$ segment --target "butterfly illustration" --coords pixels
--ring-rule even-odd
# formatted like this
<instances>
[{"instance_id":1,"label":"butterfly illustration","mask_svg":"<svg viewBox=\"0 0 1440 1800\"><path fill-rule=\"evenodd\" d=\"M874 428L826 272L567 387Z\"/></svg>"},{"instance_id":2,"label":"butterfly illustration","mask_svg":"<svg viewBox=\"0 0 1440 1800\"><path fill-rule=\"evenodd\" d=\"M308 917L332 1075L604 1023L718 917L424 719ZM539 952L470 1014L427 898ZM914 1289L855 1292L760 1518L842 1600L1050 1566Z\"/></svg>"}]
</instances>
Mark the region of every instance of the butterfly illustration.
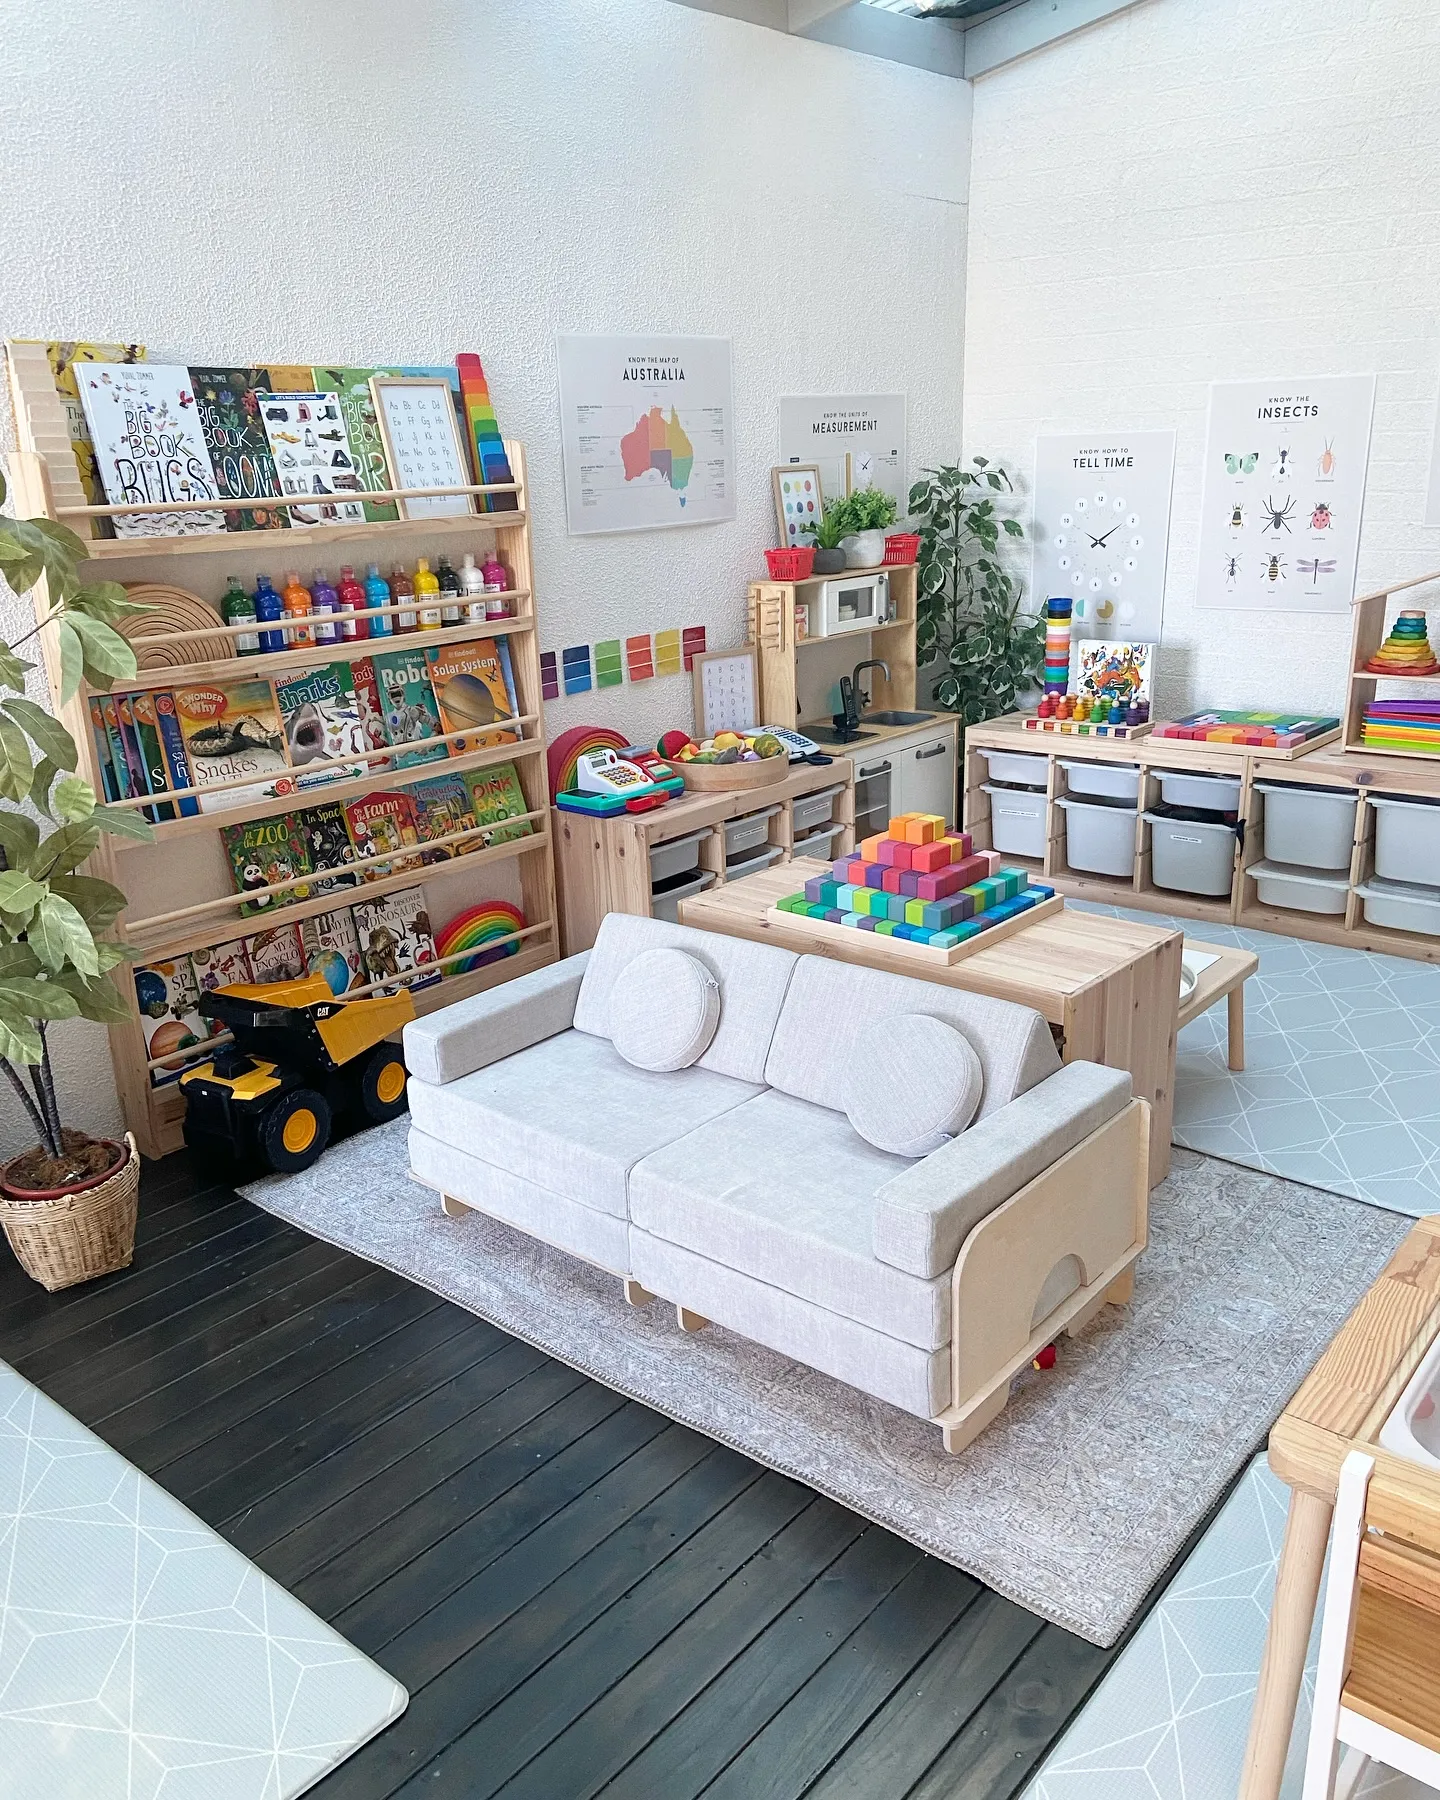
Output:
<instances>
[{"instance_id":1,"label":"butterfly illustration","mask_svg":"<svg viewBox=\"0 0 1440 1800\"><path fill-rule=\"evenodd\" d=\"M1225 453L1226 470L1229 475L1248 475L1253 473L1258 463L1259 452L1242 454Z\"/></svg>"}]
</instances>

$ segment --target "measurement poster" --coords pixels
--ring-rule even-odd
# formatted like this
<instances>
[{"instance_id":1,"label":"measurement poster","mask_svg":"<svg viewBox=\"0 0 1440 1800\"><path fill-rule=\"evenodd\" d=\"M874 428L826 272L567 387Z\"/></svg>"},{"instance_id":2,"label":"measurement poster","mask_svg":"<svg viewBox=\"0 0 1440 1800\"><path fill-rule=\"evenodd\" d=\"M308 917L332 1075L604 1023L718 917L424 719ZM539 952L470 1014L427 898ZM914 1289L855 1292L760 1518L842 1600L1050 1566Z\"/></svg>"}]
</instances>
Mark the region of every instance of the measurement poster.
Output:
<instances>
[{"instance_id":1,"label":"measurement poster","mask_svg":"<svg viewBox=\"0 0 1440 1800\"><path fill-rule=\"evenodd\" d=\"M1212 383L1206 444L1196 605L1218 609L1346 613L1353 598L1376 378L1364 375L1320 378L1302 382L1253 381Z\"/></svg>"}]
</instances>

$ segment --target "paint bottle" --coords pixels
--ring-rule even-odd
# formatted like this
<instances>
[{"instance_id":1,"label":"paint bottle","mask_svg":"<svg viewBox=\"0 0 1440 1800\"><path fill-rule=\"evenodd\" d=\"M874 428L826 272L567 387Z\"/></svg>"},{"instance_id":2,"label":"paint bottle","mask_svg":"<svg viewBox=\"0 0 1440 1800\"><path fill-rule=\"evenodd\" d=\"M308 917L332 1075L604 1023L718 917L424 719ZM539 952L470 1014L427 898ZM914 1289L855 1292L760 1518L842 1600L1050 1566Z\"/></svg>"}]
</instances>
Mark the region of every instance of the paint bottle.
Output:
<instances>
[{"instance_id":1,"label":"paint bottle","mask_svg":"<svg viewBox=\"0 0 1440 1800\"><path fill-rule=\"evenodd\" d=\"M392 602L390 587L379 574L378 564L373 563L368 566L364 589L366 608L388 607ZM393 636L394 622L391 616L380 616L364 621L372 638Z\"/></svg>"},{"instance_id":2,"label":"paint bottle","mask_svg":"<svg viewBox=\"0 0 1440 1800\"><path fill-rule=\"evenodd\" d=\"M256 589L253 597L255 617L260 624L267 624L278 621L283 617L284 609L281 595L274 589L269 577L259 573L256 578ZM285 648L284 632L276 630L261 630L259 634L259 648L262 653L278 652Z\"/></svg>"},{"instance_id":3,"label":"paint bottle","mask_svg":"<svg viewBox=\"0 0 1440 1800\"><path fill-rule=\"evenodd\" d=\"M341 635L337 618L340 608L338 592L329 582L325 571L317 569L312 577L311 596L312 611L317 616L314 631L316 643L328 645L336 643Z\"/></svg>"},{"instance_id":4,"label":"paint bottle","mask_svg":"<svg viewBox=\"0 0 1440 1800\"><path fill-rule=\"evenodd\" d=\"M463 621L468 624L483 623L487 616L484 598L484 579L482 571L476 566L473 554L468 552L464 555L459 575L459 580L463 605Z\"/></svg>"},{"instance_id":5,"label":"paint bottle","mask_svg":"<svg viewBox=\"0 0 1440 1800\"><path fill-rule=\"evenodd\" d=\"M405 603L413 601L415 594L414 582L401 565L396 565L392 573L390 585L393 603L402 609L395 619L395 631L404 634L413 633L417 628L417 617L413 607L407 607Z\"/></svg>"},{"instance_id":6,"label":"paint bottle","mask_svg":"<svg viewBox=\"0 0 1440 1800\"><path fill-rule=\"evenodd\" d=\"M226 624L231 626L250 625L258 621L254 602L244 590L238 578L232 575L226 578L226 591L221 601L221 612ZM241 632L232 641L237 654L242 656L259 654L261 648L259 635L255 632Z\"/></svg>"},{"instance_id":7,"label":"paint bottle","mask_svg":"<svg viewBox=\"0 0 1440 1800\"><path fill-rule=\"evenodd\" d=\"M281 596L286 619L293 620L310 617L311 612L311 597L309 591L300 583L297 571L289 571L286 578L286 584ZM293 626L285 632L286 647L294 648L312 645L314 641L313 633L308 626Z\"/></svg>"},{"instance_id":8,"label":"paint bottle","mask_svg":"<svg viewBox=\"0 0 1440 1800\"><path fill-rule=\"evenodd\" d=\"M356 619L354 615L368 605L364 586L356 578L353 567L346 566L341 569L341 577L337 590L340 613L340 633L343 641L352 641L369 636L368 622L363 619Z\"/></svg>"},{"instance_id":9,"label":"paint bottle","mask_svg":"<svg viewBox=\"0 0 1440 1800\"><path fill-rule=\"evenodd\" d=\"M447 556L439 556L436 573L441 597L441 624L446 627L458 626L462 619L460 596L461 591L459 580Z\"/></svg>"},{"instance_id":10,"label":"paint bottle","mask_svg":"<svg viewBox=\"0 0 1440 1800\"><path fill-rule=\"evenodd\" d=\"M428 558L417 558L417 565L414 581L414 591L417 604L417 627L422 631L439 629L441 625L440 591L437 577L430 569Z\"/></svg>"},{"instance_id":11,"label":"paint bottle","mask_svg":"<svg viewBox=\"0 0 1440 1800\"><path fill-rule=\"evenodd\" d=\"M482 571L486 596L486 615L488 619L498 619L510 616L510 607L508 601L502 597L511 585L508 572L500 561L496 552L492 551L487 558Z\"/></svg>"}]
</instances>

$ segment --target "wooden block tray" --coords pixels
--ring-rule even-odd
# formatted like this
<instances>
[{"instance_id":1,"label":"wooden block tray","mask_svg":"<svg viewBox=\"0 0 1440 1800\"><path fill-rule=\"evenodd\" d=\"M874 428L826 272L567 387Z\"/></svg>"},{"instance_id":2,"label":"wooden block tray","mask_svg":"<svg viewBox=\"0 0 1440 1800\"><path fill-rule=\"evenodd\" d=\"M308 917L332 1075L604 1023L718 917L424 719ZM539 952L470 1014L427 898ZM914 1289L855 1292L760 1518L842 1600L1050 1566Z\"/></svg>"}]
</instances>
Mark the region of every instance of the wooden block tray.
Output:
<instances>
[{"instance_id":1,"label":"wooden block tray","mask_svg":"<svg viewBox=\"0 0 1440 1800\"><path fill-rule=\"evenodd\" d=\"M1062 735L1126 741L1144 737L1154 729L1151 721L1132 726L1105 722L1079 721L1068 719L1042 718L1037 715L1024 715L1022 722L1025 730L1056 733Z\"/></svg>"},{"instance_id":2,"label":"wooden block tray","mask_svg":"<svg viewBox=\"0 0 1440 1800\"><path fill-rule=\"evenodd\" d=\"M899 955L917 962L917 974L926 967L935 968L953 967L978 951L1007 939L1038 921L1061 912L1064 907L1063 897L1057 894L1029 909L952 947L940 948L896 936L884 935L879 940ZM818 943L838 942L851 944L870 935L859 929L786 911L776 906L766 909L765 918L773 924L816 939Z\"/></svg>"}]
</instances>

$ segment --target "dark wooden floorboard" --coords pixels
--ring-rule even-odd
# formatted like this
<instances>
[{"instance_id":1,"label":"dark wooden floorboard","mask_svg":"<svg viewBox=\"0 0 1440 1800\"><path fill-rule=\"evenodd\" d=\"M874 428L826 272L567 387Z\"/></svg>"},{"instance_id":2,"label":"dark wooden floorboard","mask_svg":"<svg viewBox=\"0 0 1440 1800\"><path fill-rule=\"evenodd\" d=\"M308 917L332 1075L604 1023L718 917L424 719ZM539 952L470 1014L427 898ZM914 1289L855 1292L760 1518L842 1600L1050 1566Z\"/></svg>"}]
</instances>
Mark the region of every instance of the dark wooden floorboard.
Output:
<instances>
[{"instance_id":1,"label":"dark wooden floorboard","mask_svg":"<svg viewBox=\"0 0 1440 1800\"><path fill-rule=\"evenodd\" d=\"M408 1686L412 1704L399 1721L314 1789L320 1800L389 1800L392 1795L553 1800L1012 1800L1113 1658L795 1483L611 1391L401 1278L313 1239L197 1176L184 1155L146 1166L133 1267L70 1293L46 1295L0 1250L0 1354L157 1479Z\"/></svg>"}]
</instances>

